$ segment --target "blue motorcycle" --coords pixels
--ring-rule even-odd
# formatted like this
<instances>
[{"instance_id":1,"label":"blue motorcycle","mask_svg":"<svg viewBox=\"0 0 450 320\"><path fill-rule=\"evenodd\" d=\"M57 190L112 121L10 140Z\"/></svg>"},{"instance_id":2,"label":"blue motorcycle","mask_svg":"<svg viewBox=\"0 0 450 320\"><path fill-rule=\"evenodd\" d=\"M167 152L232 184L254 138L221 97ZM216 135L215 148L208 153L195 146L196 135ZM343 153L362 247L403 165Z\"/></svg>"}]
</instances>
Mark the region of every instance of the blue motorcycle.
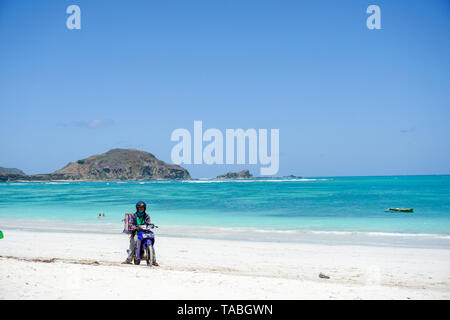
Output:
<instances>
[{"instance_id":1,"label":"blue motorcycle","mask_svg":"<svg viewBox=\"0 0 450 320\"><path fill-rule=\"evenodd\" d=\"M150 229L159 228L153 224L148 225L139 225L136 227L137 235L137 239L135 251L133 260L135 265L139 265L142 260L146 260L148 266L152 266L155 259L154 245L155 239L153 231Z\"/></svg>"}]
</instances>

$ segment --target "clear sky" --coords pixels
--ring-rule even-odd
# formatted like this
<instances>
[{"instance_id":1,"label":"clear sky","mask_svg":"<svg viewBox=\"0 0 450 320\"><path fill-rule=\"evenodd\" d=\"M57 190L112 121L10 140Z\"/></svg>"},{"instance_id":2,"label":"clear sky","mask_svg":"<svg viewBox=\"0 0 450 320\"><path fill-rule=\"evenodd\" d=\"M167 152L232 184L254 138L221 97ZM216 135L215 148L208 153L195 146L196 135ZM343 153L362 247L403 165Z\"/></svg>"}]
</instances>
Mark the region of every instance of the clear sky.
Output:
<instances>
[{"instance_id":1,"label":"clear sky","mask_svg":"<svg viewBox=\"0 0 450 320\"><path fill-rule=\"evenodd\" d=\"M305 176L423 174L450 173L450 0L371 1L281 0L160 0L130 1L0 0L0 166L20 168L27 173L49 173L71 162L118 147L143 149L168 162L174 142L169 141L173 129L185 128L193 132L193 120L202 120L204 128L218 128L224 132L226 128L280 128L280 175L291 174ZM257 176L258 166L225 166L191 165L186 167L194 178L212 177L230 170L248 168ZM81 30L68 30L66 9L71 3L81 7ZM376 3L381 9L381 30L368 30L366 7Z\"/></svg>"}]
</instances>

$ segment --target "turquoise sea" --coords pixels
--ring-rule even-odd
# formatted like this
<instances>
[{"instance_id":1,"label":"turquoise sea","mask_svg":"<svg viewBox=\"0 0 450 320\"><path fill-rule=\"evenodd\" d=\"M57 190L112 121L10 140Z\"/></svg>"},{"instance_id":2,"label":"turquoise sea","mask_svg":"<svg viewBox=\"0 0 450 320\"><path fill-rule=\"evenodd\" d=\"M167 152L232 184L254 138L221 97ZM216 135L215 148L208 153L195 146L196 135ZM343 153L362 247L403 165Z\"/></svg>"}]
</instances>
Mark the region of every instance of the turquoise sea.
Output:
<instances>
[{"instance_id":1,"label":"turquoise sea","mask_svg":"<svg viewBox=\"0 0 450 320\"><path fill-rule=\"evenodd\" d=\"M158 230L161 235L227 238L246 240L285 241L308 241L328 243L369 244L392 244L450 248L450 175L445 175L428 176L333 177L321 178L219 181L213 180L124 182L22 182L0 183L0 230L16 228L40 230L121 233L123 224L122 220L125 212L134 212L134 205L139 199L147 202L152 221L160 226ZM413 213L384 212L389 207L415 208ZM100 212L105 214L104 218L97 217Z\"/></svg>"}]
</instances>

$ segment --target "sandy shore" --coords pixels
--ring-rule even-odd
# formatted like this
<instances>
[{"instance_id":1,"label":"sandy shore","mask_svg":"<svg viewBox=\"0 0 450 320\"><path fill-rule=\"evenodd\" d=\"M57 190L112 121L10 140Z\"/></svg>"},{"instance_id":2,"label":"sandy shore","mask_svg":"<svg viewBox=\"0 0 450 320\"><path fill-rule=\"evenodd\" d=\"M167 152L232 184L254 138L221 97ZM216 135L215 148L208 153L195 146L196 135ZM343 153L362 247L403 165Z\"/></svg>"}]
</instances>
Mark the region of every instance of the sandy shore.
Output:
<instances>
[{"instance_id":1,"label":"sandy shore","mask_svg":"<svg viewBox=\"0 0 450 320\"><path fill-rule=\"evenodd\" d=\"M128 243L127 236L120 234L56 233L4 230L5 238L0 240L0 299L133 299L137 298L154 299L450 299L450 250L442 249L405 248L308 244L240 241L164 237L157 237L156 252L160 268L150 268L143 264L139 266L119 264L124 260ZM321 272L331 279L318 278Z\"/></svg>"}]
</instances>

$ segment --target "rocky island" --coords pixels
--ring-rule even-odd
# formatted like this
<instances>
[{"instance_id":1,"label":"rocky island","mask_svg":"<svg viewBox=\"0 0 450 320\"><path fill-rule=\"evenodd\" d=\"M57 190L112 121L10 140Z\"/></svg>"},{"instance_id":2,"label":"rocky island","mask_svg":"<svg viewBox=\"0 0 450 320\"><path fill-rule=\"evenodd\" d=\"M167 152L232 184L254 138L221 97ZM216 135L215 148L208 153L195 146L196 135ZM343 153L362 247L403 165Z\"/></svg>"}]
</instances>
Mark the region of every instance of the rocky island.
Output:
<instances>
[{"instance_id":1,"label":"rocky island","mask_svg":"<svg viewBox=\"0 0 450 320\"><path fill-rule=\"evenodd\" d=\"M302 178L301 176L297 176L290 174L292 175L286 176L281 177L284 179L302 179Z\"/></svg>"},{"instance_id":2,"label":"rocky island","mask_svg":"<svg viewBox=\"0 0 450 320\"><path fill-rule=\"evenodd\" d=\"M9 181L38 181L61 180L89 180L87 181L124 180L136 181L143 180L184 180L191 179L189 172L180 166L170 164L158 159L151 153L134 149L113 149L105 153L89 157L75 162L71 162L61 169L49 174L44 174L28 175L17 173L0 173L0 182Z\"/></svg>"},{"instance_id":3,"label":"rocky island","mask_svg":"<svg viewBox=\"0 0 450 320\"><path fill-rule=\"evenodd\" d=\"M250 179L254 177L250 174L249 170L241 170L243 171L235 172L229 172L223 175L220 175L215 178L217 179Z\"/></svg>"}]
</instances>

